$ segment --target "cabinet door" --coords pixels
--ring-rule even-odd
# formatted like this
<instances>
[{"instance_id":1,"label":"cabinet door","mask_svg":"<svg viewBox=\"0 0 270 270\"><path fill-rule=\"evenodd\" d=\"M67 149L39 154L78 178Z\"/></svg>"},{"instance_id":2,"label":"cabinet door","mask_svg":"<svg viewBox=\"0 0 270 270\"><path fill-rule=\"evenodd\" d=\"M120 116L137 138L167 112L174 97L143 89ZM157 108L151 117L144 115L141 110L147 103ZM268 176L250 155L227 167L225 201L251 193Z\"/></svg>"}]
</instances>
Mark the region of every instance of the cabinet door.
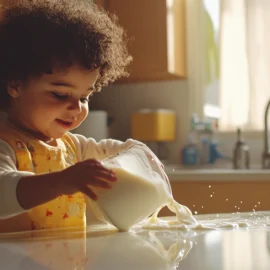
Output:
<instances>
[{"instance_id":1,"label":"cabinet door","mask_svg":"<svg viewBox=\"0 0 270 270\"><path fill-rule=\"evenodd\" d=\"M185 29L185 0L106 0L106 9L110 12L114 13L118 16L120 25L126 29L128 37L130 38L129 47L130 54L133 56L133 61L130 67L131 74L129 78L125 79L127 81L138 81L161 80L185 78L186 74Z\"/></svg>"},{"instance_id":2,"label":"cabinet door","mask_svg":"<svg viewBox=\"0 0 270 270\"><path fill-rule=\"evenodd\" d=\"M269 211L270 207L270 199L269 195L270 185L270 181L263 181L257 180L255 176L253 181L239 181L235 180L229 181L223 181L218 179L215 181L195 181L189 180L185 181L181 180L174 180L171 184L174 199L181 204L186 206L194 213L203 214L226 213L240 212L265 211ZM170 216L175 215L165 207L160 213L160 216Z\"/></svg>"},{"instance_id":3,"label":"cabinet door","mask_svg":"<svg viewBox=\"0 0 270 270\"><path fill-rule=\"evenodd\" d=\"M105 1L107 0L94 0L94 3L99 6L103 8L105 8Z\"/></svg>"}]
</instances>

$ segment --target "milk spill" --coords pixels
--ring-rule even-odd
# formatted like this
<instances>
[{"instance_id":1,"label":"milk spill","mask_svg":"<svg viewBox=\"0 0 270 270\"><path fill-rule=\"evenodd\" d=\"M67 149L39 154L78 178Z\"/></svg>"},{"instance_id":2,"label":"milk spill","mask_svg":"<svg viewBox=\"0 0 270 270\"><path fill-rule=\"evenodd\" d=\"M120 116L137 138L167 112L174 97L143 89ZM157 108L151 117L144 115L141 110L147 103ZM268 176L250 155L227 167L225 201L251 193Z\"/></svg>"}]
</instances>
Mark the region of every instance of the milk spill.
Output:
<instances>
[{"instance_id":1,"label":"milk spill","mask_svg":"<svg viewBox=\"0 0 270 270\"><path fill-rule=\"evenodd\" d=\"M238 213L222 214L218 214L202 215L200 218L198 215L196 220L190 210L186 207L176 202L175 200L171 199L167 206L170 210L176 214L176 217L162 218L158 218L158 211L150 218L139 225L141 229L154 230L181 230L186 231L195 230L225 230L246 228L251 229L263 228L270 227L270 213L268 212Z\"/></svg>"}]
</instances>

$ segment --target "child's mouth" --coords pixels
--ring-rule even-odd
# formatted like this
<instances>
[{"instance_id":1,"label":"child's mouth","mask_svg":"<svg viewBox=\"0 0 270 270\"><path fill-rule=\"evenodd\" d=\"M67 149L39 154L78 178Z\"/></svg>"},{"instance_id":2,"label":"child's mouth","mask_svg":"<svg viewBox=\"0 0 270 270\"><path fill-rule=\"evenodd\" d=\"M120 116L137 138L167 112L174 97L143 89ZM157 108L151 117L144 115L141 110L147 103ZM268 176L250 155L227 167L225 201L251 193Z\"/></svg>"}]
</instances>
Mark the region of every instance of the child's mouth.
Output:
<instances>
[{"instance_id":1,"label":"child's mouth","mask_svg":"<svg viewBox=\"0 0 270 270\"><path fill-rule=\"evenodd\" d=\"M73 122L65 121L60 119L56 119L56 122L62 126L66 128L67 128L71 127L72 123Z\"/></svg>"}]
</instances>

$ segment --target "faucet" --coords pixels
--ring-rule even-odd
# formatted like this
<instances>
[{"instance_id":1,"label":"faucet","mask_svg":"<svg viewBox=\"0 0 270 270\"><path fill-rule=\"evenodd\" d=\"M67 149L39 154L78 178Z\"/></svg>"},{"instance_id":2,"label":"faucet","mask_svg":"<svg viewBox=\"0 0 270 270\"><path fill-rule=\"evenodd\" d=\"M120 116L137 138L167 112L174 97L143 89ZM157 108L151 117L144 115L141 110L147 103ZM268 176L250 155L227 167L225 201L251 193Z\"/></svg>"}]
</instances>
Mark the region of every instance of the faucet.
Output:
<instances>
[{"instance_id":1,"label":"faucet","mask_svg":"<svg viewBox=\"0 0 270 270\"><path fill-rule=\"evenodd\" d=\"M244 141L242 137L240 128L238 128L237 131L237 141L235 145L235 147L233 151L233 168L236 169L241 169L244 167L247 169L249 169L250 164L250 160L249 147ZM244 157L244 162L243 160Z\"/></svg>"},{"instance_id":2,"label":"faucet","mask_svg":"<svg viewBox=\"0 0 270 270\"><path fill-rule=\"evenodd\" d=\"M262 156L262 168L265 169L270 168L270 153L269 144L268 127L268 116L270 105L270 99L267 104L265 109L264 124L264 150Z\"/></svg>"}]
</instances>

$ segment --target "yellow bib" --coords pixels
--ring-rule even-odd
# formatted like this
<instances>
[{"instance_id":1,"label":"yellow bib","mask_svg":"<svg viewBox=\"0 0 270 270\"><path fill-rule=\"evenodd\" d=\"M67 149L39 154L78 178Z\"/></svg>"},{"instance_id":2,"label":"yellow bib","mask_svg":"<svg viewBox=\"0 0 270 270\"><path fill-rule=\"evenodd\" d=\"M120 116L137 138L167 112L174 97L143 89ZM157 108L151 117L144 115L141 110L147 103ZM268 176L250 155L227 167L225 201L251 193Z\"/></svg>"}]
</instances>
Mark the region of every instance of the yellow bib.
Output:
<instances>
[{"instance_id":1,"label":"yellow bib","mask_svg":"<svg viewBox=\"0 0 270 270\"><path fill-rule=\"evenodd\" d=\"M12 232L33 230L70 227L85 226L85 212L86 206L83 194L81 193L77 193L70 196L63 195L53 200L33 208L25 213L4 220L0 220L0 232ZM3 132L0 129L0 137L8 143L13 149L16 155L17 169L20 171L28 171L37 174L60 171L76 163L76 149L72 140L68 135L64 135L62 139L58 140L58 146L56 147L48 145L41 141L33 139L29 140L17 132Z\"/></svg>"}]
</instances>

